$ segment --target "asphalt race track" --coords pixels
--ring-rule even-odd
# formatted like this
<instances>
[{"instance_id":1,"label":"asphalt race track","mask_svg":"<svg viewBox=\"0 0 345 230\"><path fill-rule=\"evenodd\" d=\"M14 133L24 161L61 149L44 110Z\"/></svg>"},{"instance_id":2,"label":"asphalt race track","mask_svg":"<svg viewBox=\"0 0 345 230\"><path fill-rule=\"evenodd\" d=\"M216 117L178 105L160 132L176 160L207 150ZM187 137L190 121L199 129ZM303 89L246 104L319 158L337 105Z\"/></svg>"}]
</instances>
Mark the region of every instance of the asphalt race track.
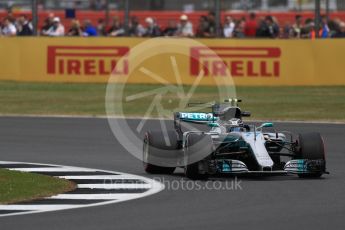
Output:
<instances>
[{"instance_id":1,"label":"asphalt race track","mask_svg":"<svg viewBox=\"0 0 345 230\"><path fill-rule=\"evenodd\" d=\"M258 178L240 178L242 189L234 190L195 190L189 191L181 188L177 190L169 189L145 198L103 206L27 215L4 217L0 218L0 230L27 229L43 230L80 229L84 230L105 229L151 229L199 229L280 229L342 229L345 225L345 124L317 124L277 123L276 128L294 131L319 131L323 135L327 151L327 169L332 173L319 180L298 179L294 176ZM144 173L141 162L128 153L116 140L111 132L106 119L66 118L25 118L3 117L0 120L0 161L10 161L33 162L52 164L68 165L124 172L149 177L154 177ZM164 176L166 181L181 180L181 174L177 172L174 176ZM221 184L225 184L234 180L234 178L221 178ZM150 121L146 128L154 126L156 121ZM139 121L131 120L130 124L134 125Z\"/></svg>"}]
</instances>

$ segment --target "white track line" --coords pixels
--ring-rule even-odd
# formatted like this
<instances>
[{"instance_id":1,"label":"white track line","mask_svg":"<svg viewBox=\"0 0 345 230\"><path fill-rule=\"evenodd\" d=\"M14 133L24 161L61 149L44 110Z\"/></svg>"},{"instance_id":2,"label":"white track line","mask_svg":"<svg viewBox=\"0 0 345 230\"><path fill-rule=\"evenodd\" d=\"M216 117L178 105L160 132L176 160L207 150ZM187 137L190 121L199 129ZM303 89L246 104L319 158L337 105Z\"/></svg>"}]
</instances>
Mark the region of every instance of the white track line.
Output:
<instances>
[{"instance_id":1,"label":"white track line","mask_svg":"<svg viewBox=\"0 0 345 230\"><path fill-rule=\"evenodd\" d=\"M23 204L25 205L0 205L0 210L4 209L5 210L9 210L26 211L51 211L67 209L82 207L85 205L27 205Z\"/></svg>"},{"instance_id":2,"label":"white track line","mask_svg":"<svg viewBox=\"0 0 345 230\"><path fill-rule=\"evenodd\" d=\"M149 184L134 184L136 183L131 184L115 183L113 184L78 184L77 188L82 188L99 189L150 189L152 186Z\"/></svg>"},{"instance_id":3,"label":"white track line","mask_svg":"<svg viewBox=\"0 0 345 230\"><path fill-rule=\"evenodd\" d=\"M103 180L104 184L85 184L81 182L77 184L77 188L82 189L90 189L87 194L60 194L42 199L45 200L54 199L54 204L41 204L33 202L32 203L28 202L25 204L18 204L0 205L0 211L19 211L17 212L4 214L0 214L0 217L36 213L61 210L96 206L116 203L148 196L158 192L164 189L164 185L154 180L140 176L125 173L95 169L57 165L52 165L36 163L14 162L0 161L0 165L6 165L11 170L26 172L67 172L70 174L74 172L88 172L92 175L62 175L56 177L72 180ZM70 199L85 200L95 200L95 202L91 204L68 204ZM22 168L10 168L11 164L28 164ZM110 189L115 190L105 194L99 194L99 189ZM115 174L113 175L93 175L91 174L97 171L106 174ZM125 193L119 189L127 189L132 191ZM29 165L39 165L40 167L29 168ZM111 181L117 179L123 179L115 183ZM131 183L125 180L138 180L138 182L135 181ZM95 189L95 193L91 193L93 189ZM97 200L102 200L101 202L97 202ZM142 189L146 189L143 192Z\"/></svg>"},{"instance_id":4,"label":"white track line","mask_svg":"<svg viewBox=\"0 0 345 230\"><path fill-rule=\"evenodd\" d=\"M72 172L93 172L97 171L97 170L81 168L67 167L58 167L60 168L53 167L45 168L39 167L41 168L7 168L10 170L20 171L27 172L67 172L65 171Z\"/></svg>"},{"instance_id":5,"label":"white track line","mask_svg":"<svg viewBox=\"0 0 345 230\"><path fill-rule=\"evenodd\" d=\"M48 199L76 199L95 200L107 200L112 199L116 200L131 199L140 198L140 195L136 194L126 193L121 193L117 194L61 194L47 198Z\"/></svg>"},{"instance_id":6,"label":"white track line","mask_svg":"<svg viewBox=\"0 0 345 230\"><path fill-rule=\"evenodd\" d=\"M106 180L124 179L138 179L138 176L127 174L123 175L119 174L121 175L94 175L86 176L88 175L76 176L57 176L60 178L71 180L75 180L79 179L88 180L92 179L99 180L103 180L108 181ZM150 179L142 177L141 179L145 181Z\"/></svg>"}]
</instances>

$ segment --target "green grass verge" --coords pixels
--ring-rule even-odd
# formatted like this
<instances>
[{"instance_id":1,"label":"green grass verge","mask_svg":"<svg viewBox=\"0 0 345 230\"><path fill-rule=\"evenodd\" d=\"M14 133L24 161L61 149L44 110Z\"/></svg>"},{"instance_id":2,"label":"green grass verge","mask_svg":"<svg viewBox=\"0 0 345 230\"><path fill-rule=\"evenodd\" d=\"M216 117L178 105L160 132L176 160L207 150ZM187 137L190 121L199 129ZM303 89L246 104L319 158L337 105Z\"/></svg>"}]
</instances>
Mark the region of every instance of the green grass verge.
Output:
<instances>
[{"instance_id":1,"label":"green grass verge","mask_svg":"<svg viewBox=\"0 0 345 230\"><path fill-rule=\"evenodd\" d=\"M69 191L74 189L75 185L71 182L67 180L52 177L38 174L15 171L8 170L4 169L0 169L0 204L7 204L16 202L32 200L57 194Z\"/></svg>"},{"instance_id":2,"label":"green grass verge","mask_svg":"<svg viewBox=\"0 0 345 230\"><path fill-rule=\"evenodd\" d=\"M323 87L236 87L237 97L243 99L242 109L252 111L252 119L299 120L345 121L345 86L327 86ZM106 84L65 84L35 83L0 82L0 114L33 114L76 115L105 115L105 100ZM152 96L129 102L123 103L126 115L139 116L143 116L149 106L153 98ZM217 99L217 89L214 87L207 87L203 86L196 89L191 101L209 101ZM125 88L125 95L127 96L157 88L159 86L153 85L127 85ZM162 97L162 106L166 109L173 109L178 105L178 101L176 94L168 93ZM152 116L160 115L154 110ZM115 104L119 105L120 99L116 98L117 102ZM185 90L188 91L189 87L185 86Z\"/></svg>"}]
</instances>

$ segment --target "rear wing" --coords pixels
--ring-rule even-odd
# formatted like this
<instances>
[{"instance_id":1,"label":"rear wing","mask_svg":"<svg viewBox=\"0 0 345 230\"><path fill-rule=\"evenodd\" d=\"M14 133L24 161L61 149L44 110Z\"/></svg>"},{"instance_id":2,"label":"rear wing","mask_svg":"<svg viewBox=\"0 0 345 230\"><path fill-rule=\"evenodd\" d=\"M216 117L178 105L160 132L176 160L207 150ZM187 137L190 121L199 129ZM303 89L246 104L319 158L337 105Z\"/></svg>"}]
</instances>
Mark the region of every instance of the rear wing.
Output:
<instances>
[{"instance_id":1,"label":"rear wing","mask_svg":"<svg viewBox=\"0 0 345 230\"><path fill-rule=\"evenodd\" d=\"M199 123L205 123L214 122L218 120L218 117L215 117L213 113L192 112L178 112L176 113L175 114L175 120L179 120L184 122Z\"/></svg>"},{"instance_id":2,"label":"rear wing","mask_svg":"<svg viewBox=\"0 0 345 230\"><path fill-rule=\"evenodd\" d=\"M238 107L238 103L242 101L238 99L227 99L220 103L199 103L201 102L193 103L189 103L187 107L200 107L200 109L207 109L205 108L211 109L211 112L174 112L174 123L175 129L180 135L181 138L183 133L181 126L181 122L185 122L201 124L209 124L215 123L221 120L228 120L232 118L237 118L241 119L243 117L249 117L251 112L240 111L242 110Z\"/></svg>"},{"instance_id":3,"label":"rear wing","mask_svg":"<svg viewBox=\"0 0 345 230\"><path fill-rule=\"evenodd\" d=\"M179 135L179 139L182 140L183 136L182 125L181 127L181 122L185 122L199 124L205 124L214 123L219 120L219 118L214 116L214 114L212 113L198 112L175 112L174 115L174 127L176 131Z\"/></svg>"}]
</instances>

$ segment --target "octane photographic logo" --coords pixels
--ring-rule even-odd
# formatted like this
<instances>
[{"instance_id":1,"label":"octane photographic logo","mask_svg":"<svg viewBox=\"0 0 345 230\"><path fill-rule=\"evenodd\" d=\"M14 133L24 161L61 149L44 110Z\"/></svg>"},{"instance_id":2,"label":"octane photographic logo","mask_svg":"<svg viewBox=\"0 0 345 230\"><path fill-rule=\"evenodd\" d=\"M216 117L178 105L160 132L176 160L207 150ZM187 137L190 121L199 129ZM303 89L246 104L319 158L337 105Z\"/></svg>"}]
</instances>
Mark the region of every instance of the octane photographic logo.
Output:
<instances>
[{"instance_id":1,"label":"octane photographic logo","mask_svg":"<svg viewBox=\"0 0 345 230\"><path fill-rule=\"evenodd\" d=\"M105 103L108 122L113 133L116 138L130 154L143 161L148 161L143 155L143 138L148 130L159 130L164 138L165 144L161 149L157 149L161 154L155 155L149 162L155 165L168 167L184 166L186 159L182 151L177 151L169 146L174 145L169 138L169 130L174 130L173 117L174 112L206 112L210 114L209 104L222 101L226 98L236 98L236 92L230 71L220 57L211 49L199 42L192 39L182 38L154 38L145 41L130 49L129 54L118 60L117 65L122 66L128 64L128 73L123 75L116 73L111 74L107 85ZM198 54L193 51L193 47L201 48L209 54L208 60L212 60L218 69L224 70L223 76L213 76L208 66L204 65ZM192 158L187 159L190 164L201 160L209 154L201 149L193 153ZM189 123L181 123L182 130L205 131L205 126L196 126ZM190 76L191 67L199 69L197 76ZM189 107L188 104L195 102L205 103L195 107ZM196 60L200 60L197 67Z\"/></svg>"}]
</instances>

